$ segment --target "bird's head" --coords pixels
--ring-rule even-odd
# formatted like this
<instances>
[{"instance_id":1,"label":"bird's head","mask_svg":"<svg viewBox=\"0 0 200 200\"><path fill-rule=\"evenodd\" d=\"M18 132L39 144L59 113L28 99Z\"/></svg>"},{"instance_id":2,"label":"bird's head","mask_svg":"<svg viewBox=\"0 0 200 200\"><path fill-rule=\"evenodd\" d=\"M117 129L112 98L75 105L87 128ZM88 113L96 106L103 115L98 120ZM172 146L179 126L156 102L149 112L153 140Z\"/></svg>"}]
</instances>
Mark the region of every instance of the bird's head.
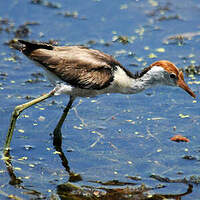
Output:
<instances>
[{"instance_id":1,"label":"bird's head","mask_svg":"<svg viewBox=\"0 0 200 200\"><path fill-rule=\"evenodd\" d=\"M155 73L155 79L159 80L162 84L172 86L177 86L183 89L193 97L195 98L196 97L195 93L191 90L187 84L185 83L184 78L183 72L176 67L172 62L164 60L162 60L154 63L150 66L151 70L158 73Z\"/></svg>"}]
</instances>

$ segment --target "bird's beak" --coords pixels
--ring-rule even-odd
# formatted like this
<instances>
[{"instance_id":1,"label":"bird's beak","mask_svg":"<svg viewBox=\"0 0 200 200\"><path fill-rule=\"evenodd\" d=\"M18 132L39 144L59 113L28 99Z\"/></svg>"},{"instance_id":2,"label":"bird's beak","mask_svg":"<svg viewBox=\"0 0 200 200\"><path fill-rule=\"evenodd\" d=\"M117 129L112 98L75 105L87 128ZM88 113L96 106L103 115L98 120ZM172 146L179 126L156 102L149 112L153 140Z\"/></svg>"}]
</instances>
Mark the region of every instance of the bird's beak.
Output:
<instances>
[{"instance_id":1,"label":"bird's beak","mask_svg":"<svg viewBox=\"0 0 200 200\"><path fill-rule=\"evenodd\" d=\"M181 71L179 74L179 78L177 84L177 85L183 89L194 98L196 98L196 95L195 94L189 87L185 82L184 79L183 74Z\"/></svg>"}]
</instances>

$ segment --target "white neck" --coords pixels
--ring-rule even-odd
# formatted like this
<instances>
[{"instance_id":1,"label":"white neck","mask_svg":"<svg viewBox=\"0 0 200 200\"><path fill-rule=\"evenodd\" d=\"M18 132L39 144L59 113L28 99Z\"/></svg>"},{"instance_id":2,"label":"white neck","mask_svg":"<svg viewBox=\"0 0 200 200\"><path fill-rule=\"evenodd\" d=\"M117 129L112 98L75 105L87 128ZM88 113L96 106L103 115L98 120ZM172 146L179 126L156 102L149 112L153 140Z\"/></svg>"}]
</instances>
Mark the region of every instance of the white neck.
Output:
<instances>
[{"instance_id":1,"label":"white neck","mask_svg":"<svg viewBox=\"0 0 200 200\"><path fill-rule=\"evenodd\" d=\"M163 71L165 70L161 67L155 66L157 67L153 67L141 77L136 79L129 77L126 74L121 68L118 68L118 69L115 74L115 78L114 85L117 90L116 92L118 92L126 94L133 94L138 93L146 89L154 86L158 84L164 84L164 82L162 82L164 74Z\"/></svg>"},{"instance_id":2,"label":"white neck","mask_svg":"<svg viewBox=\"0 0 200 200\"><path fill-rule=\"evenodd\" d=\"M148 88L153 87L159 84L163 84L165 83L161 80L164 80L164 72L163 74L164 69L161 67L154 67L151 69L140 78L136 79L132 79L132 83L131 87L132 93L137 93L142 91Z\"/></svg>"}]
</instances>

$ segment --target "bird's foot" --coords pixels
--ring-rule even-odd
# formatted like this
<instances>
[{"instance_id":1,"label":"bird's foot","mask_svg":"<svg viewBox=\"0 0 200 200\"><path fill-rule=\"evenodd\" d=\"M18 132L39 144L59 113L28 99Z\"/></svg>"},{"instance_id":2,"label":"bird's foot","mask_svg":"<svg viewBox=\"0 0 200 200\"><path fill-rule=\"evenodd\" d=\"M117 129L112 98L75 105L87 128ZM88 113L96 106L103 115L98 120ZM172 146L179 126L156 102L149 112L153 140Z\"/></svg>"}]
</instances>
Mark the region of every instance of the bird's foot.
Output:
<instances>
[{"instance_id":1,"label":"bird's foot","mask_svg":"<svg viewBox=\"0 0 200 200\"><path fill-rule=\"evenodd\" d=\"M83 180L80 174L74 173L75 172L70 172L69 175L69 181L72 182L78 182Z\"/></svg>"}]
</instances>

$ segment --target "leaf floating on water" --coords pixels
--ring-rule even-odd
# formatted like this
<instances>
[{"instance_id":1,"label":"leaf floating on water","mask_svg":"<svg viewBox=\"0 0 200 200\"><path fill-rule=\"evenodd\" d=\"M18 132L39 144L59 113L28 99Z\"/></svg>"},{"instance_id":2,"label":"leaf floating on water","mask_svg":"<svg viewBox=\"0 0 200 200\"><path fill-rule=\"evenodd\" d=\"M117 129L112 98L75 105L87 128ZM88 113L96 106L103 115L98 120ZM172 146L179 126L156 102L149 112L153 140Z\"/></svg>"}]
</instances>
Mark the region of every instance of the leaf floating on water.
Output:
<instances>
[{"instance_id":1,"label":"leaf floating on water","mask_svg":"<svg viewBox=\"0 0 200 200\"><path fill-rule=\"evenodd\" d=\"M45 117L43 116L41 116L37 119L42 122L45 121Z\"/></svg>"},{"instance_id":2,"label":"leaf floating on water","mask_svg":"<svg viewBox=\"0 0 200 200\"><path fill-rule=\"evenodd\" d=\"M171 141L180 142L189 142L191 141L187 138L181 135L176 135L171 138L170 139Z\"/></svg>"},{"instance_id":3,"label":"leaf floating on water","mask_svg":"<svg viewBox=\"0 0 200 200\"><path fill-rule=\"evenodd\" d=\"M20 170L23 170L19 167L15 167L14 170L22 171Z\"/></svg>"},{"instance_id":4,"label":"leaf floating on water","mask_svg":"<svg viewBox=\"0 0 200 200\"><path fill-rule=\"evenodd\" d=\"M179 117L183 119L185 118L189 118L191 116L189 115L179 114Z\"/></svg>"},{"instance_id":5,"label":"leaf floating on water","mask_svg":"<svg viewBox=\"0 0 200 200\"><path fill-rule=\"evenodd\" d=\"M150 58L157 58L157 55L153 53L151 53L147 56Z\"/></svg>"},{"instance_id":6,"label":"leaf floating on water","mask_svg":"<svg viewBox=\"0 0 200 200\"><path fill-rule=\"evenodd\" d=\"M73 126L74 129L82 130L83 128L79 126Z\"/></svg>"},{"instance_id":7,"label":"leaf floating on water","mask_svg":"<svg viewBox=\"0 0 200 200\"><path fill-rule=\"evenodd\" d=\"M200 31L196 32L191 32L181 33L174 35L168 36L168 37L163 39L163 43L165 44L174 43L183 44L184 40L192 40L193 37L198 36L200 35Z\"/></svg>"},{"instance_id":8,"label":"leaf floating on water","mask_svg":"<svg viewBox=\"0 0 200 200\"><path fill-rule=\"evenodd\" d=\"M24 157L26 156L22 157L18 159L20 161L29 159L27 158L29 157Z\"/></svg>"},{"instance_id":9,"label":"leaf floating on water","mask_svg":"<svg viewBox=\"0 0 200 200\"><path fill-rule=\"evenodd\" d=\"M22 129L18 129L18 132L22 133L26 132Z\"/></svg>"},{"instance_id":10,"label":"leaf floating on water","mask_svg":"<svg viewBox=\"0 0 200 200\"><path fill-rule=\"evenodd\" d=\"M163 48L157 48L156 51L162 53L166 52L165 51L165 49Z\"/></svg>"},{"instance_id":11,"label":"leaf floating on water","mask_svg":"<svg viewBox=\"0 0 200 200\"><path fill-rule=\"evenodd\" d=\"M131 161L127 161L128 164L131 165L134 163Z\"/></svg>"},{"instance_id":12,"label":"leaf floating on water","mask_svg":"<svg viewBox=\"0 0 200 200\"><path fill-rule=\"evenodd\" d=\"M33 164L29 164L29 167L34 168L36 166Z\"/></svg>"},{"instance_id":13,"label":"leaf floating on water","mask_svg":"<svg viewBox=\"0 0 200 200\"><path fill-rule=\"evenodd\" d=\"M138 62L142 62L144 59L141 57L136 57L136 59Z\"/></svg>"}]
</instances>

